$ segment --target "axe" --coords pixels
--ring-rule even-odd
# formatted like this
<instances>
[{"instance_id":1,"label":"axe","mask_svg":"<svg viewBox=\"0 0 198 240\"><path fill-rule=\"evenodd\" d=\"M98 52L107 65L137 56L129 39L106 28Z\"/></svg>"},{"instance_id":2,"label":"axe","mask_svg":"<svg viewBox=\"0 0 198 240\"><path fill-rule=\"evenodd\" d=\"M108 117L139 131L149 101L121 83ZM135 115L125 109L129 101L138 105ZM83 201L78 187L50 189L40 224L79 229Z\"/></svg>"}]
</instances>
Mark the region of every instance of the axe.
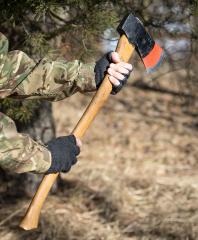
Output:
<instances>
[{"instance_id":1,"label":"axe","mask_svg":"<svg viewBox=\"0 0 198 240\"><path fill-rule=\"evenodd\" d=\"M155 42L148 33L139 19L131 14L129 14L122 20L117 29L121 37L120 38L116 50L119 54L121 59L125 62L128 62L133 53L136 48L146 68L147 72L152 72L159 66L162 61L164 57L164 53L161 47L157 44ZM45 200L49 192L59 173L54 174L45 175L37 190L27 211L25 216L21 222L20 227L26 230L37 228L39 220L40 213ZM112 86L108 78L108 75L106 75L100 87L93 98L91 102L85 111L83 115L77 124L72 133L77 137L81 139L99 111L105 103L109 96L112 90Z\"/></svg>"}]
</instances>

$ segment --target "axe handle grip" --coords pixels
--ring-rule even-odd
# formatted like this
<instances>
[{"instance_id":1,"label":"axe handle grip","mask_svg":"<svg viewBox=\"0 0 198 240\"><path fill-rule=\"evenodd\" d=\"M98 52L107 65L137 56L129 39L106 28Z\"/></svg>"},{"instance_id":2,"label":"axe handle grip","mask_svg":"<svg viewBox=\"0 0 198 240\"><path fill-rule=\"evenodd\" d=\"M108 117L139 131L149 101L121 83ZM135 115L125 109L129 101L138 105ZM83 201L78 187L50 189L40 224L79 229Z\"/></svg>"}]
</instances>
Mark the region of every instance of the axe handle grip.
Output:
<instances>
[{"instance_id":1,"label":"axe handle grip","mask_svg":"<svg viewBox=\"0 0 198 240\"><path fill-rule=\"evenodd\" d=\"M26 230L30 230L36 228L37 228L39 220L40 213L43 205L48 194L59 173L53 174L45 175L42 181L39 186L37 191L34 196L24 218L23 219L20 225L20 227ZM96 93L86 110L74 129L72 133L78 138L82 138L97 114L102 107L105 103L109 96L112 90L112 86L108 78L108 75L106 75L99 89ZM120 56L123 61L128 62L134 50L134 46L130 44L126 36L122 35L119 40L116 50Z\"/></svg>"}]
</instances>

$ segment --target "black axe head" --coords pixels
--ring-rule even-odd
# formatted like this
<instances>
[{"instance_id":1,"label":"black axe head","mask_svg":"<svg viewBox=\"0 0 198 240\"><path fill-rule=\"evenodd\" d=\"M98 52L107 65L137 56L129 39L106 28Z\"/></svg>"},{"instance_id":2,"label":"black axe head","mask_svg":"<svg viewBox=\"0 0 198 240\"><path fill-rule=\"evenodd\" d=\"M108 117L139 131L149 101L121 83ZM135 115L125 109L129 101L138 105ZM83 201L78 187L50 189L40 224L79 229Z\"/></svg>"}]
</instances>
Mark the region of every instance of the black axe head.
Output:
<instances>
[{"instance_id":1,"label":"black axe head","mask_svg":"<svg viewBox=\"0 0 198 240\"><path fill-rule=\"evenodd\" d=\"M160 65L163 60L165 55L163 49L156 43L155 42L149 34L144 27L142 23L138 18L131 14L125 16L119 25L117 29L120 34L120 35L125 34L127 37L130 43L132 43L136 48L146 68L148 73L155 71L156 68Z\"/></svg>"}]
</instances>

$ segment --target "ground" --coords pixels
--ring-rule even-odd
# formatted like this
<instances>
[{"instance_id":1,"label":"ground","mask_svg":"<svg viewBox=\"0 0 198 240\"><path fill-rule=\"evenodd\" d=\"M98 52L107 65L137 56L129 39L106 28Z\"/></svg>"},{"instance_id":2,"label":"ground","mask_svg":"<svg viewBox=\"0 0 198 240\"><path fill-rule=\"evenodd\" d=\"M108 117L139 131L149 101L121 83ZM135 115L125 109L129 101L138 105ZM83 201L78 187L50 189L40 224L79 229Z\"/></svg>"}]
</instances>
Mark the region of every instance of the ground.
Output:
<instances>
[{"instance_id":1,"label":"ground","mask_svg":"<svg viewBox=\"0 0 198 240\"><path fill-rule=\"evenodd\" d=\"M111 96L108 102L97 117L84 138L82 150L78 163L69 174L62 174L59 183L59 192L49 195L42 212L39 228L35 231L27 232L19 229L18 225L30 200L30 197L20 195L3 198L6 191L5 187L1 186L0 217L0 239L7 240L64 240L174 240L198 240L198 197L197 154L198 124L197 115L184 107L184 99L168 93L164 94L152 90L147 91L133 87L129 84L118 96ZM70 133L92 97L77 94L70 98L54 104L53 109L57 132L58 136Z\"/></svg>"}]
</instances>

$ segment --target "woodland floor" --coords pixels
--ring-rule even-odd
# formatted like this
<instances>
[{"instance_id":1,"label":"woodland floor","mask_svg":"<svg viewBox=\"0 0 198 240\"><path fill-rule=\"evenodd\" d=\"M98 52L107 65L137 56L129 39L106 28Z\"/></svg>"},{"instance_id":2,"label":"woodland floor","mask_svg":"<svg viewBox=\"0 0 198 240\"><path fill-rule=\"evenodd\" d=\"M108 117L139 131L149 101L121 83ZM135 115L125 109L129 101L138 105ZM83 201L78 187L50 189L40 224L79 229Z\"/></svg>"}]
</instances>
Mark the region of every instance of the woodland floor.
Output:
<instances>
[{"instance_id":1,"label":"woodland floor","mask_svg":"<svg viewBox=\"0 0 198 240\"><path fill-rule=\"evenodd\" d=\"M187 108L184 103L184 99L168 94L163 94L153 91L147 91L135 88L129 85L120 94L111 97L96 119L84 138L82 151L78 163L69 174L62 174L58 192L49 196L42 212L39 228L35 231L27 232L18 229L18 224L30 199L29 197L1 198L0 207L0 239L5 240L118 240L198 240L198 176L197 172L198 162L198 119L197 115ZM66 100L53 104L57 132L59 136L70 132L82 113L90 98L78 94Z\"/></svg>"}]
</instances>

